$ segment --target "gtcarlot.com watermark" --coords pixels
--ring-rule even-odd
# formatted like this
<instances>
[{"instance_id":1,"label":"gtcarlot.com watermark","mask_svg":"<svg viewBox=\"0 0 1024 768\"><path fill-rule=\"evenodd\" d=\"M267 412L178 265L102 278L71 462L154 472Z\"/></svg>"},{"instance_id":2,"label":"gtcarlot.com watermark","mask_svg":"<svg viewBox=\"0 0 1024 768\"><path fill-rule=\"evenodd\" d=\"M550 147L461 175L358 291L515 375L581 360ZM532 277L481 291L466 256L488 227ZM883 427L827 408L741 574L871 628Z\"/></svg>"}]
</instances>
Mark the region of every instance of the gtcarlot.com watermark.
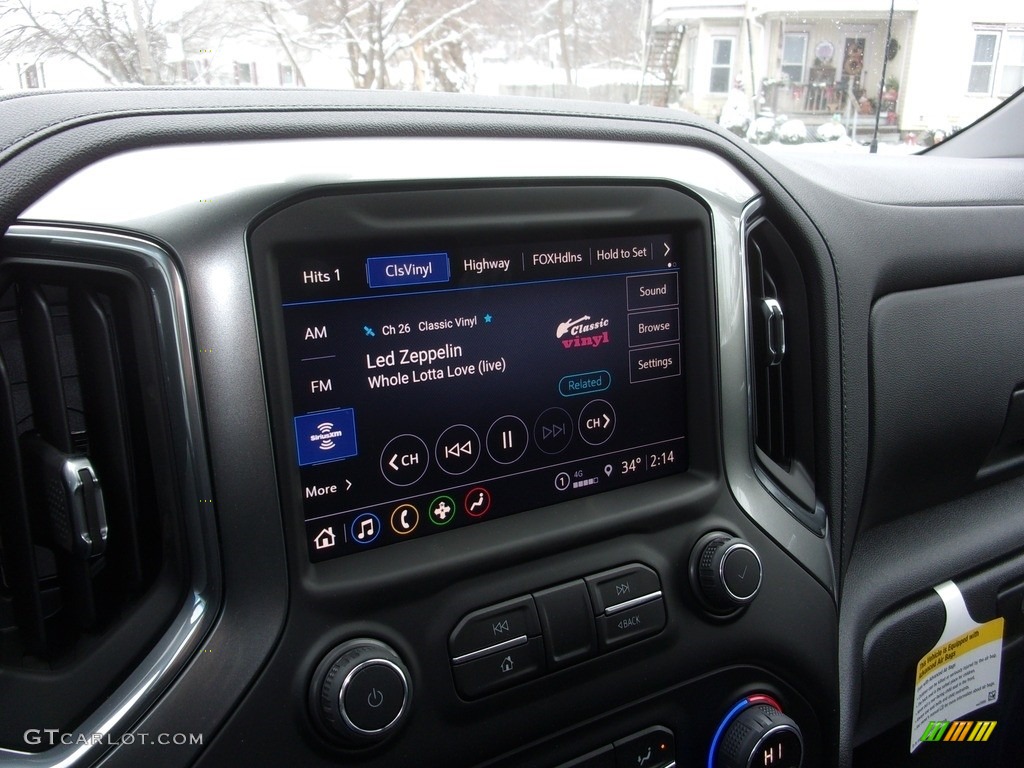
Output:
<instances>
[{"instance_id":1,"label":"gtcarlot.com watermark","mask_svg":"<svg viewBox=\"0 0 1024 768\"><path fill-rule=\"evenodd\" d=\"M55 729L29 729L24 732L23 737L26 744L30 746L39 746L52 747L60 745L71 746L98 745L114 746L127 745L159 745L172 746L203 745L203 735L195 733L158 733L138 732L115 735L107 733L70 733Z\"/></svg>"}]
</instances>

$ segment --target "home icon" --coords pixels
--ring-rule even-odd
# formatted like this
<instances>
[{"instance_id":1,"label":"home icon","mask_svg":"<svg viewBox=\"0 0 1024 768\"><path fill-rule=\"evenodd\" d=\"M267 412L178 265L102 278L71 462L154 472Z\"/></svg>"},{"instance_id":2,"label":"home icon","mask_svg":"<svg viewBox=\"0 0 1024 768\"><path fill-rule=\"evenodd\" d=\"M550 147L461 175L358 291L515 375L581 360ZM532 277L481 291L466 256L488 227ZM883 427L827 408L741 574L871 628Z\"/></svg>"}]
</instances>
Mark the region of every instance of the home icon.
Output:
<instances>
[{"instance_id":1,"label":"home icon","mask_svg":"<svg viewBox=\"0 0 1024 768\"><path fill-rule=\"evenodd\" d=\"M507 673L512 671L514 667L514 663L510 656L506 656L502 662L500 668L503 673Z\"/></svg>"},{"instance_id":2,"label":"home icon","mask_svg":"<svg viewBox=\"0 0 1024 768\"><path fill-rule=\"evenodd\" d=\"M327 527L317 534L313 541L316 549L321 550L333 547L336 541L336 536L333 531L333 527Z\"/></svg>"}]
</instances>

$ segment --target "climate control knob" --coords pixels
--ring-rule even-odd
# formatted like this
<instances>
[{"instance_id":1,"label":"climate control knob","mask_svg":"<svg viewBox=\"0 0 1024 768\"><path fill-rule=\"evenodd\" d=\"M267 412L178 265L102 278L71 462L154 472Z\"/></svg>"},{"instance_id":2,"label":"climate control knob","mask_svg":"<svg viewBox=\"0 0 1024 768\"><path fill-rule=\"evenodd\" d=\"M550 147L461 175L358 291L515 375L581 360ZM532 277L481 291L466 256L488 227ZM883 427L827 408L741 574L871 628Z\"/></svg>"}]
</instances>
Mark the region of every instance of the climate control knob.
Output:
<instances>
[{"instance_id":1,"label":"climate control knob","mask_svg":"<svg viewBox=\"0 0 1024 768\"><path fill-rule=\"evenodd\" d=\"M365 746L382 741L394 732L408 715L412 693L409 673L399 656L388 646L373 639L356 639L338 646L326 655L315 671L310 689L309 699L310 711L323 732L350 746Z\"/></svg>"},{"instance_id":2,"label":"climate control knob","mask_svg":"<svg viewBox=\"0 0 1024 768\"><path fill-rule=\"evenodd\" d=\"M768 696L751 696L746 701L747 705L722 723L712 748L712 758L709 764L714 768L801 768L803 755L803 739L798 725L781 711ZM749 702L764 699L756 704Z\"/></svg>"},{"instance_id":3,"label":"climate control knob","mask_svg":"<svg viewBox=\"0 0 1024 768\"><path fill-rule=\"evenodd\" d=\"M762 578L762 567L760 559L753 547L744 540L723 532L716 532L705 535L693 550L690 566L691 580L699 598L710 611L721 614L732 613L752 602L760 589Z\"/></svg>"}]
</instances>

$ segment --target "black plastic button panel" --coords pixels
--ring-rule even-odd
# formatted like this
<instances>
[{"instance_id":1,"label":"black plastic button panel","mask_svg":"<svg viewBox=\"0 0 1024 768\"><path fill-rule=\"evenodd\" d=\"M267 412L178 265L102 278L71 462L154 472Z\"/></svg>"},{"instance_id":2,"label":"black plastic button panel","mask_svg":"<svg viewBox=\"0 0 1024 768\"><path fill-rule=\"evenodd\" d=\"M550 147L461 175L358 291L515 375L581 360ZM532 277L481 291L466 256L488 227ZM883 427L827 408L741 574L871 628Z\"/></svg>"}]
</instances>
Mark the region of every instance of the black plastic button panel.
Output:
<instances>
[{"instance_id":1,"label":"black plastic button panel","mask_svg":"<svg viewBox=\"0 0 1024 768\"><path fill-rule=\"evenodd\" d=\"M654 726L638 733L628 736L562 765L557 768L665 768L676 765L674 733L664 726Z\"/></svg>"},{"instance_id":2,"label":"black plastic button panel","mask_svg":"<svg viewBox=\"0 0 1024 768\"><path fill-rule=\"evenodd\" d=\"M642 564L630 564L513 599L470 613L459 622L449 638L449 649L457 691L466 699L474 699L583 661L602 651L610 651L660 632L666 626L667 618L657 573Z\"/></svg>"}]
</instances>

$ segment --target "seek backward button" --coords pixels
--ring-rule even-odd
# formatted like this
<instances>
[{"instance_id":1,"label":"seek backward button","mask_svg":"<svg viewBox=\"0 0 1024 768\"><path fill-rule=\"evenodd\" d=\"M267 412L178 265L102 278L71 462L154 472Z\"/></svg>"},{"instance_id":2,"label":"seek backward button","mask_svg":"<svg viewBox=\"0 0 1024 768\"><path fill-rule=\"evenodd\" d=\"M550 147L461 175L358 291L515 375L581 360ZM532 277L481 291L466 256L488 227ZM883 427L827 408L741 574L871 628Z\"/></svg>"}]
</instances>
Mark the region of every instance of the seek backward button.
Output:
<instances>
[{"instance_id":1,"label":"seek backward button","mask_svg":"<svg viewBox=\"0 0 1024 768\"><path fill-rule=\"evenodd\" d=\"M454 629L449 640L449 649L454 663L459 663L462 658L493 647L519 637L532 637L540 635L540 626L537 611L532 597L528 595L472 612L463 618Z\"/></svg>"},{"instance_id":2,"label":"seek backward button","mask_svg":"<svg viewBox=\"0 0 1024 768\"><path fill-rule=\"evenodd\" d=\"M480 440L477 432L467 425L457 424L446 429L438 438L435 448L435 458L438 465L445 472L452 475L459 475L471 470L479 458L480 446Z\"/></svg>"}]
</instances>

